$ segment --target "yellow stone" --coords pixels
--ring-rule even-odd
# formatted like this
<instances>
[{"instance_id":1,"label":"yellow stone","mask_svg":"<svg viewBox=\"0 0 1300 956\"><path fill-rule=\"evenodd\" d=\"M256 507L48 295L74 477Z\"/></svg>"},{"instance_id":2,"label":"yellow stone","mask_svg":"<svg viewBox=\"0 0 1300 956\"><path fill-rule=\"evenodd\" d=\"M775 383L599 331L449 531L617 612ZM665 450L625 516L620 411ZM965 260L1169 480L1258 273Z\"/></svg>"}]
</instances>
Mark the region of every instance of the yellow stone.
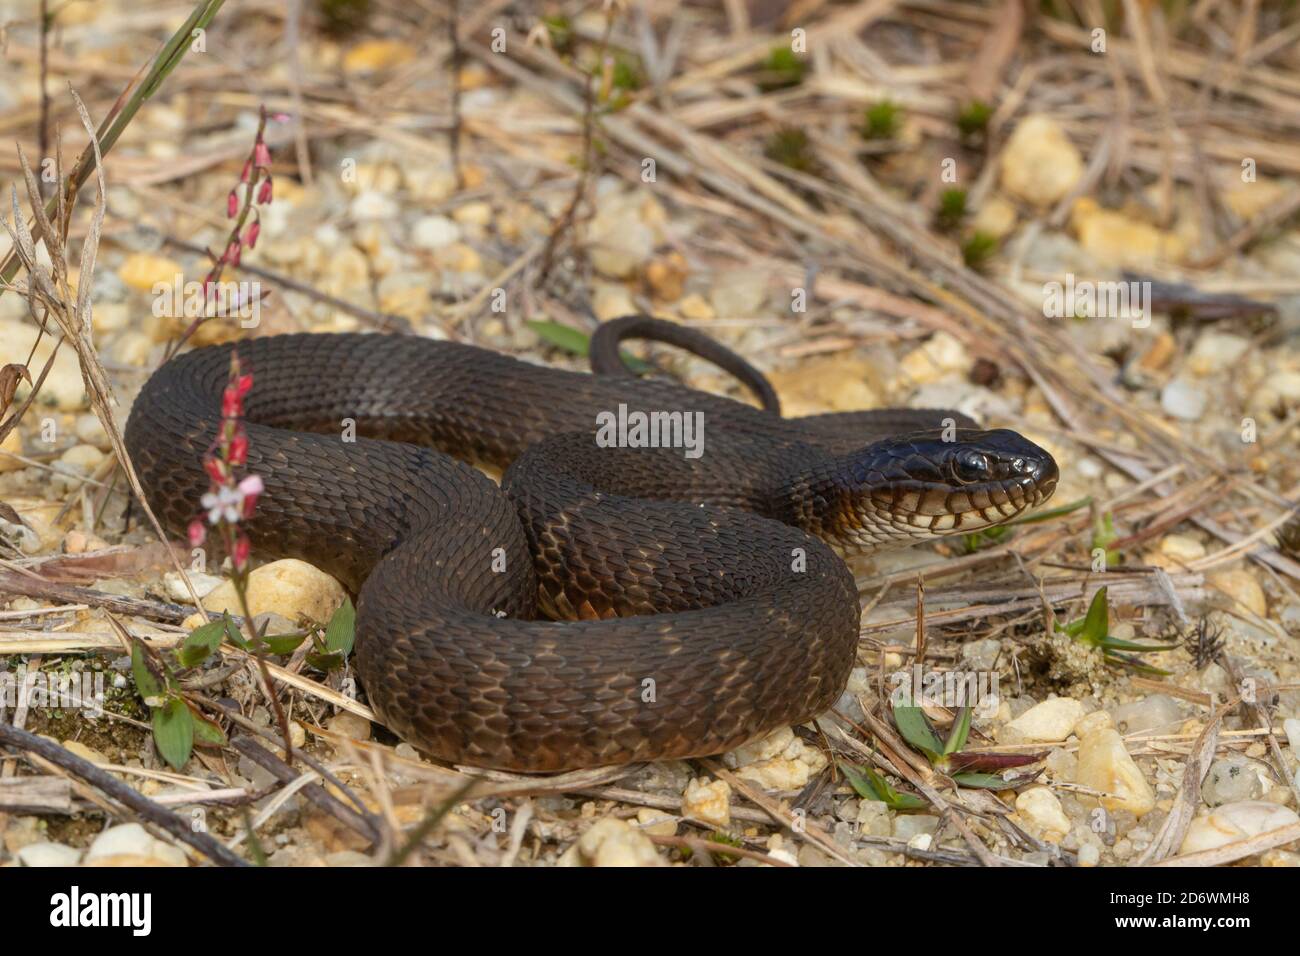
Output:
<instances>
[{"instance_id":1,"label":"yellow stone","mask_svg":"<svg viewBox=\"0 0 1300 956\"><path fill-rule=\"evenodd\" d=\"M428 315L431 305L427 289L413 286L395 290L382 296L380 302L381 309L385 312L401 316L413 321L420 321Z\"/></svg>"},{"instance_id":2,"label":"yellow stone","mask_svg":"<svg viewBox=\"0 0 1300 956\"><path fill-rule=\"evenodd\" d=\"M418 54L416 48L402 41L377 39L364 41L348 51L343 60L343 68L346 73L362 73L395 67L414 61Z\"/></svg>"},{"instance_id":3,"label":"yellow stone","mask_svg":"<svg viewBox=\"0 0 1300 956\"><path fill-rule=\"evenodd\" d=\"M975 214L970 223L970 227L973 232L979 232L1000 240L1009 234L1016 226L1018 217L1014 205L1004 198L996 195L988 198Z\"/></svg>"},{"instance_id":4,"label":"yellow stone","mask_svg":"<svg viewBox=\"0 0 1300 956\"><path fill-rule=\"evenodd\" d=\"M1268 602L1264 591L1254 575L1243 569L1234 569L1210 574L1210 582L1214 587L1257 616L1264 617L1268 614Z\"/></svg>"},{"instance_id":5,"label":"yellow stone","mask_svg":"<svg viewBox=\"0 0 1300 956\"><path fill-rule=\"evenodd\" d=\"M645 271L645 278L657 298L663 301L672 302L680 299L684 291L684 285L689 269L684 257L679 252L673 252L662 258L654 260L647 265Z\"/></svg>"},{"instance_id":6,"label":"yellow stone","mask_svg":"<svg viewBox=\"0 0 1300 956\"><path fill-rule=\"evenodd\" d=\"M1072 225L1082 247L1099 262L1108 265L1131 267L1161 262L1181 262L1188 252L1186 240L1180 236L1132 218L1120 212L1102 208L1092 198L1086 197L1075 202L1072 219Z\"/></svg>"},{"instance_id":7,"label":"yellow stone","mask_svg":"<svg viewBox=\"0 0 1300 956\"><path fill-rule=\"evenodd\" d=\"M1243 220L1251 220L1276 206L1295 187L1273 180L1264 179L1253 182L1235 182L1224 191L1223 200L1230 210Z\"/></svg>"},{"instance_id":8,"label":"yellow stone","mask_svg":"<svg viewBox=\"0 0 1300 956\"><path fill-rule=\"evenodd\" d=\"M152 292L156 283L163 283L170 287L177 283L177 276L183 276L183 269L179 263L166 257L148 253L131 253L119 267L118 274L122 281L131 288L143 292ZM180 280L183 287L184 279Z\"/></svg>"},{"instance_id":9,"label":"yellow stone","mask_svg":"<svg viewBox=\"0 0 1300 956\"><path fill-rule=\"evenodd\" d=\"M641 808L637 814L638 827L642 832L652 836L674 836L677 831L677 821L675 817L661 810L650 808Z\"/></svg>"},{"instance_id":10,"label":"yellow stone","mask_svg":"<svg viewBox=\"0 0 1300 956\"><path fill-rule=\"evenodd\" d=\"M789 417L833 411L845 411L870 409L881 405L877 395L877 373L868 360L848 354L810 358L791 371L779 370L770 372L768 377L781 398L783 413Z\"/></svg>"},{"instance_id":11,"label":"yellow stone","mask_svg":"<svg viewBox=\"0 0 1300 956\"><path fill-rule=\"evenodd\" d=\"M21 470L27 466L22 462L11 456L23 454L23 444L21 436L16 426L0 443L0 474L11 471Z\"/></svg>"},{"instance_id":12,"label":"yellow stone","mask_svg":"<svg viewBox=\"0 0 1300 956\"><path fill-rule=\"evenodd\" d=\"M1002 154L1001 179L1003 188L1013 196L1039 206L1050 205L1059 201L1077 184L1084 171L1082 156L1057 121L1043 114L1026 116L1017 126L1008 140Z\"/></svg>"},{"instance_id":13,"label":"yellow stone","mask_svg":"<svg viewBox=\"0 0 1300 956\"><path fill-rule=\"evenodd\" d=\"M604 321L633 314L638 311L629 292L623 285L615 283L596 283L592 302L594 311L598 319Z\"/></svg>"},{"instance_id":14,"label":"yellow stone","mask_svg":"<svg viewBox=\"0 0 1300 956\"><path fill-rule=\"evenodd\" d=\"M318 622L326 622L347 596L341 584L331 576L309 564L295 559L283 559L255 568L249 576L248 597L250 613L255 616L267 612L274 612L292 621L304 616ZM203 598L203 605L211 614L229 611L233 614L243 614L237 593L231 581L225 581ZM192 627L202 622L197 613L186 620L183 626Z\"/></svg>"},{"instance_id":15,"label":"yellow stone","mask_svg":"<svg viewBox=\"0 0 1300 956\"><path fill-rule=\"evenodd\" d=\"M730 786L724 781L719 780L711 781L705 778L697 778L690 781L683 796L682 805L682 815L699 821L721 827L727 827L731 822L730 807Z\"/></svg>"},{"instance_id":16,"label":"yellow stone","mask_svg":"<svg viewBox=\"0 0 1300 956\"><path fill-rule=\"evenodd\" d=\"M1100 711L1083 718L1075 728L1080 737L1076 781L1081 785L1111 795L1101 799L1102 806L1111 811L1127 810L1139 817L1151 811L1155 806L1155 796L1149 784L1127 750L1123 740L1106 712Z\"/></svg>"},{"instance_id":17,"label":"yellow stone","mask_svg":"<svg viewBox=\"0 0 1300 956\"><path fill-rule=\"evenodd\" d=\"M706 298L696 292L682 298L678 304L678 308L683 318L699 321L706 321L716 318L716 312Z\"/></svg>"}]
</instances>

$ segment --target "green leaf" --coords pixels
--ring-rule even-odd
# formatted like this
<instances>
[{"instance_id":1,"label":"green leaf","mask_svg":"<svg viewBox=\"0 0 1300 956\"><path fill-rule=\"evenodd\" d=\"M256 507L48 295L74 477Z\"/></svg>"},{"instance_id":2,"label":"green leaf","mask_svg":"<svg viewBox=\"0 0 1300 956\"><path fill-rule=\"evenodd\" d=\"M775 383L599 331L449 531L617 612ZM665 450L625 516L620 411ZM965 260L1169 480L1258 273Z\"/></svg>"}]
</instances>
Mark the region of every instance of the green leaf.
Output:
<instances>
[{"instance_id":1,"label":"green leaf","mask_svg":"<svg viewBox=\"0 0 1300 956\"><path fill-rule=\"evenodd\" d=\"M549 320L529 320L525 323L531 328L545 341L554 346L579 356L585 357L589 355L590 337L581 331L566 325ZM620 353L626 366L638 374L644 373L652 370L652 366L626 353Z\"/></svg>"},{"instance_id":2,"label":"green leaf","mask_svg":"<svg viewBox=\"0 0 1300 956\"><path fill-rule=\"evenodd\" d=\"M337 669L345 663L345 657L340 653L329 653L325 654L313 652L306 654L306 663L318 670L325 672Z\"/></svg>"},{"instance_id":3,"label":"green leaf","mask_svg":"<svg viewBox=\"0 0 1300 956\"><path fill-rule=\"evenodd\" d=\"M1026 783L1027 779L1019 777L1008 780L996 775L980 773L959 773L952 776L953 781L962 786L975 789L998 790L1013 789Z\"/></svg>"},{"instance_id":4,"label":"green leaf","mask_svg":"<svg viewBox=\"0 0 1300 956\"><path fill-rule=\"evenodd\" d=\"M1180 644L1146 644L1119 639L1109 635L1100 642L1100 646L1108 651L1119 650L1125 650L1143 653L1176 649Z\"/></svg>"},{"instance_id":5,"label":"green leaf","mask_svg":"<svg viewBox=\"0 0 1300 956\"><path fill-rule=\"evenodd\" d=\"M227 742L226 736L220 725L203 714L187 701L193 723L193 733L195 744L207 746L224 746Z\"/></svg>"},{"instance_id":6,"label":"green leaf","mask_svg":"<svg viewBox=\"0 0 1300 956\"><path fill-rule=\"evenodd\" d=\"M173 769L180 770L188 760L193 749L194 733L194 723L191 712L183 699L178 696L169 696L163 706L153 709L152 722L155 744L159 752Z\"/></svg>"},{"instance_id":7,"label":"green leaf","mask_svg":"<svg viewBox=\"0 0 1300 956\"><path fill-rule=\"evenodd\" d=\"M144 650L139 643L133 643L132 650L132 670L137 689L142 699L151 706L156 706L150 701L160 699L165 689L149 668Z\"/></svg>"},{"instance_id":8,"label":"green leaf","mask_svg":"<svg viewBox=\"0 0 1300 956\"><path fill-rule=\"evenodd\" d=\"M972 554L977 552L985 547L1000 543L1012 533L1008 523L984 529L963 536L963 544L965 553Z\"/></svg>"},{"instance_id":9,"label":"green leaf","mask_svg":"<svg viewBox=\"0 0 1300 956\"><path fill-rule=\"evenodd\" d=\"M1086 643L1098 646L1107 638L1109 631L1108 587L1103 585L1095 594L1084 620L1082 628L1078 633L1078 638Z\"/></svg>"},{"instance_id":10,"label":"green leaf","mask_svg":"<svg viewBox=\"0 0 1300 956\"><path fill-rule=\"evenodd\" d=\"M246 651L251 650L252 644L245 638L236 622L227 614L223 615L225 622L225 637L235 646Z\"/></svg>"},{"instance_id":11,"label":"green leaf","mask_svg":"<svg viewBox=\"0 0 1300 956\"><path fill-rule=\"evenodd\" d=\"M211 621L196 628L187 635L177 653L178 663L183 667L191 667L201 663L209 657L219 646L225 633L227 617Z\"/></svg>"},{"instance_id":12,"label":"green leaf","mask_svg":"<svg viewBox=\"0 0 1300 956\"><path fill-rule=\"evenodd\" d=\"M286 634L268 636L263 639L270 653L277 655L285 655L290 654L300 646L307 636L307 632L303 631Z\"/></svg>"},{"instance_id":13,"label":"green leaf","mask_svg":"<svg viewBox=\"0 0 1300 956\"><path fill-rule=\"evenodd\" d=\"M1105 660L1109 663L1120 665L1147 676L1156 677L1166 677L1171 676L1171 672L1161 669L1135 658L1108 650L1104 650Z\"/></svg>"},{"instance_id":14,"label":"green leaf","mask_svg":"<svg viewBox=\"0 0 1300 956\"><path fill-rule=\"evenodd\" d=\"M1087 496L1071 503L1055 508L1006 522L1004 526L1038 523L1068 514L1087 506L1091 504L1092 500L1091 496Z\"/></svg>"},{"instance_id":15,"label":"green leaf","mask_svg":"<svg viewBox=\"0 0 1300 956\"><path fill-rule=\"evenodd\" d=\"M904 739L915 748L922 751L932 762L937 761L943 752L944 744L934 730L921 708L911 705L902 706L894 705L893 710L894 721Z\"/></svg>"},{"instance_id":16,"label":"green leaf","mask_svg":"<svg viewBox=\"0 0 1300 956\"><path fill-rule=\"evenodd\" d=\"M895 811L902 812L923 809L927 806L926 801L912 794L901 794L892 788L882 774L869 767L859 767L844 761L836 761L855 791L861 797L882 802Z\"/></svg>"},{"instance_id":17,"label":"green leaf","mask_svg":"<svg viewBox=\"0 0 1300 956\"><path fill-rule=\"evenodd\" d=\"M346 657L352 651L355 635L355 609L349 598L345 597L343 603L333 614L327 625L324 638L324 643L327 650L341 654Z\"/></svg>"},{"instance_id":18,"label":"green leaf","mask_svg":"<svg viewBox=\"0 0 1300 956\"><path fill-rule=\"evenodd\" d=\"M970 731L972 710L969 704L960 709L958 720L954 721L947 740L944 745L943 752L945 756L956 753L964 747Z\"/></svg>"}]
</instances>

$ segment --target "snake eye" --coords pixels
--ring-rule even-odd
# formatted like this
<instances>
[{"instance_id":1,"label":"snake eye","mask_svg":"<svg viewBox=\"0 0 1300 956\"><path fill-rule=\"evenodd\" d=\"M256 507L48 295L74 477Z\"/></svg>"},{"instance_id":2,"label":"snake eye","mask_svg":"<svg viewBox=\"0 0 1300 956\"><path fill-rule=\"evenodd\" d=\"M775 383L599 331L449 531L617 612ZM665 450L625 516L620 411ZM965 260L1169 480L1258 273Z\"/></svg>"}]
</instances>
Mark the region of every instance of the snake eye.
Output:
<instances>
[{"instance_id":1,"label":"snake eye","mask_svg":"<svg viewBox=\"0 0 1300 956\"><path fill-rule=\"evenodd\" d=\"M954 469L957 476L960 480L968 482L986 481L990 475L989 463L985 455L973 450L964 450L957 455L954 461Z\"/></svg>"}]
</instances>

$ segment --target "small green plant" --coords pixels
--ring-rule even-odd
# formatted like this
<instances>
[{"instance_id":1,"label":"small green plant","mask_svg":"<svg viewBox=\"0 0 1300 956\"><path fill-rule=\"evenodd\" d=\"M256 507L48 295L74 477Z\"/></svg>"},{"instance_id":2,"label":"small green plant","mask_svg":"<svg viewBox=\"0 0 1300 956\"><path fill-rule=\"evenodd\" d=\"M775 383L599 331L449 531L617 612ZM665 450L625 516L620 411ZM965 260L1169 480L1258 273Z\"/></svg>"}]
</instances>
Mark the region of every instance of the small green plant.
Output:
<instances>
[{"instance_id":1,"label":"small green plant","mask_svg":"<svg viewBox=\"0 0 1300 956\"><path fill-rule=\"evenodd\" d=\"M845 761L836 761L839 767L854 790L860 797L885 803L888 807L896 812L910 812L924 810L928 805L925 800L912 794L899 793L891 787L885 777L873 768L866 766L858 766Z\"/></svg>"},{"instance_id":2,"label":"small green plant","mask_svg":"<svg viewBox=\"0 0 1300 956\"><path fill-rule=\"evenodd\" d=\"M818 164L807 133L801 129L793 127L781 127L769 138L764 149L764 155L774 162L800 172L811 173L816 171Z\"/></svg>"},{"instance_id":3,"label":"small green plant","mask_svg":"<svg viewBox=\"0 0 1300 956\"><path fill-rule=\"evenodd\" d=\"M956 230L961 224L967 213L967 193L965 189L957 188L952 188L943 191L940 195L938 208L935 214L935 224L937 229L944 232L951 232Z\"/></svg>"},{"instance_id":4,"label":"small green plant","mask_svg":"<svg viewBox=\"0 0 1300 956\"><path fill-rule=\"evenodd\" d=\"M644 86L643 72L639 61L634 57L622 54L611 56L604 64L599 64L593 67L593 73L597 80L599 100L603 107L610 112L617 112L632 103L632 95Z\"/></svg>"},{"instance_id":5,"label":"small green plant","mask_svg":"<svg viewBox=\"0 0 1300 956\"><path fill-rule=\"evenodd\" d=\"M891 100L885 99L874 104L866 109L861 134L865 140L885 140L895 138L901 126L901 108Z\"/></svg>"},{"instance_id":6,"label":"small green plant","mask_svg":"<svg viewBox=\"0 0 1300 956\"><path fill-rule=\"evenodd\" d=\"M547 31L551 46L555 53L561 56L569 55L573 52L574 38L571 20L567 16L559 15L541 17L541 22Z\"/></svg>"},{"instance_id":7,"label":"small green plant","mask_svg":"<svg viewBox=\"0 0 1300 956\"><path fill-rule=\"evenodd\" d=\"M806 63L789 46L779 46L772 49L764 61L758 79L758 86L765 92L793 87L802 82L806 69Z\"/></svg>"},{"instance_id":8,"label":"small green plant","mask_svg":"<svg viewBox=\"0 0 1300 956\"><path fill-rule=\"evenodd\" d=\"M1153 645L1128 641L1111 636L1109 630L1109 612L1107 586L1099 588L1091 602L1085 617L1063 624L1056 622L1055 630L1082 644L1101 650L1107 662L1125 666L1143 673L1155 676L1168 676L1167 672L1146 664L1134 657L1118 652L1127 651L1140 654L1168 650L1178 647L1178 643Z\"/></svg>"},{"instance_id":9,"label":"small green plant","mask_svg":"<svg viewBox=\"0 0 1300 956\"><path fill-rule=\"evenodd\" d=\"M1103 550L1105 557L1105 564L1107 568L1116 567L1122 562L1123 554L1119 551L1111 548L1112 544L1119 540L1120 536L1114 528L1113 515L1108 512L1097 516L1095 520L1091 540L1091 551Z\"/></svg>"},{"instance_id":10,"label":"small green plant","mask_svg":"<svg viewBox=\"0 0 1300 956\"><path fill-rule=\"evenodd\" d=\"M922 709L910 699L906 704L892 703L893 719L903 739L927 758L935 769L950 776L958 785L975 789L1002 790L1018 787L1032 779L1037 774L1019 775L1007 779L1001 775L1005 771L1038 762L1046 757L1046 752L1025 754L972 753L963 751L971 726L971 708L968 704L959 710L946 739L942 739Z\"/></svg>"},{"instance_id":11,"label":"small green plant","mask_svg":"<svg viewBox=\"0 0 1300 956\"><path fill-rule=\"evenodd\" d=\"M633 91L641 89L644 85L643 76L639 61L629 56L618 55L613 64L612 81L614 88L626 91Z\"/></svg>"},{"instance_id":12,"label":"small green plant","mask_svg":"<svg viewBox=\"0 0 1300 956\"><path fill-rule=\"evenodd\" d=\"M999 245L998 240L991 235L981 230L975 230L963 242L961 248L964 264L973 270L980 271L984 269L997 251Z\"/></svg>"},{"instance_id":13,"label":"small green plant","mask_svg":"<svg viewBox=\"0 0 1300 956\"><path fill-rule=\"evenodd\" d=\"M956 117L956 123L964 141L973 141L979 139L985 134L989 121L993 114L993 108L988 104L979 100L973 100L964 104L959 110Z\"/></svg>"},{"instance_id":14,"label":"small green plant","mask_svg":"<svg viewBox=\"0 0 1300 956\"><path fill-rule=\"evenodd\" d=\"M207 661L225 640L246 651L253 652L256 648L242 633L229 614L225 613L219 618L197 627L186 636L170 658L155 652L138 639L132 646L132 671L138 693L149 708L156 747L168 764L178 771L188 761L195 745L222 746L227 740L219 724L207 717L185 696L181 681L187 674ZM308 663L320 670L332 670L342 665L354 642L355 611L349 599L335 611L322 633L316 628L278 635L258 635L258 642L262 649L277 655L289 655L310 636L314 650L306 656Z\"/></svg>"}]
</instances>

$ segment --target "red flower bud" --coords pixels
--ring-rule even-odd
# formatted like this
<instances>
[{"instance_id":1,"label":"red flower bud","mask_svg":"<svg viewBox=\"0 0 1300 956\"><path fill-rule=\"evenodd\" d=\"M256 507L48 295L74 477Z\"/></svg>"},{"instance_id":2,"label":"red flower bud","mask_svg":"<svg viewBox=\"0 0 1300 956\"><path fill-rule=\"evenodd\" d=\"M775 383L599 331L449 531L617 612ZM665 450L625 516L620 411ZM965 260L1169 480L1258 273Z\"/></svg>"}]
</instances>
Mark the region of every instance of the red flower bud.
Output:
<instances>
[{"instance_id":1,"label":"red flower bud","mask_svg":"<svg viewBox=\"0 0 1300 956\"><path fill-rule=\"evenodd\" d=\"M246 161L242 169L240 179L240 183L247 183L250 177L252 168L252 164L250 161Z\"/></svg>"},{"instance_id":2,"label":"red flower bud","mask_svg":"<svg viewBox=\"0 0 1300 956\"><path fill-rule=\"evenodd\" d=\"M254 161L257 166L270 169L271 161L269 150L264 141L259 139L255 145L254 154Z\"/></svg>"},{"instance_id":3,"label":"red flower bud","mask_svg":"<svg viewBox=\"0 0 1300 956\"><path fill-rule=\"evenodd\" d=\"M203 544L206 537L206 529L201 519L195 519L188 525L188 539L192 547L198 547Z\"/></svg>"},{"instance_id":4,"label":"red flower bud","mask_svg":"<svg viewBox=\"0 0 1300 956\"><path fill-rule=\"evenodd\" d=\"M246 232L245 241L246 246L250 249L254 248L260 233L260 222L256 221L249 226Z\"/></svg>"},{"instance_id":5,"label":"red flower bud","mask_svg":"<svg viewBox=\"0 0 1300 956\"><path fill-rule=\"evenodd\" d=\"M257 199L257 204L267 204L271 203L273 190L271 178L268 176L263 182L258 194Z\"/></svg>"},{"instance_id":6,"label":"red flower bud","mask_svg":"<svg viewBox=\"0 0 1300 956\"><path fill-rule=\"evenodd\" d=\"M235 218L238 213L239 207L239 203L236 191L232 189L228 194L227 205L227 212L228 218Z\"/></svg>"},{"instance_id":7,"label":"red flower bud","mask_svg":"<svg viewBox=\"0 0 1300 956\"><path fill-rule=\"evenodd\" d=\"M265 490L261 477L256 475L248 475L240 482L237 488L243 499L242 517L246 519L252 517L260 494Z\"/></svg>"},{"instance_id":8,"label":"red flower bud","mask_svg":"<svg viewBox=\"0 0 1300 956\"><path fill-rule=\"evenodd\" d=\"M246 568L249 558L251 550L251 544L247 536L241 533L236 537L231 554L232 563L237 571L242 571Z\"/></svg>"},{"instance_id":9,"label":"red flower bud","mask_svg":"<svg viewBox=\"0 0 1300 956\"><path fill-rule=\"evenodd\" d=\"M240 429L231 437L227 459L231 467L244 465L247 461L248 449L248 441L247 436L243 429Z\"/></svg>"},{"instance_id":10,"label":"red flower bud","mask_svg":"<svg viewBox=\"0 0 1300 956\"><path fill-rule=\"evenodd\" d=\"M214 483L219 485L226 483L226 470L224 464L218 459L212 456L208 456L203 459L204 469Z\"/></svg>"},{"instance_id":11,"label":"red flower bud","mask_svg":"<svg viewBox=\"0 0 1300 956\"><path fill-rule=\"evenodd\" d=\"M222 417L226 419L235 419L243 416L243 407L242 396L234 386L227 386L223 392L222 403Z\"/></svg>"}]
</instances>

